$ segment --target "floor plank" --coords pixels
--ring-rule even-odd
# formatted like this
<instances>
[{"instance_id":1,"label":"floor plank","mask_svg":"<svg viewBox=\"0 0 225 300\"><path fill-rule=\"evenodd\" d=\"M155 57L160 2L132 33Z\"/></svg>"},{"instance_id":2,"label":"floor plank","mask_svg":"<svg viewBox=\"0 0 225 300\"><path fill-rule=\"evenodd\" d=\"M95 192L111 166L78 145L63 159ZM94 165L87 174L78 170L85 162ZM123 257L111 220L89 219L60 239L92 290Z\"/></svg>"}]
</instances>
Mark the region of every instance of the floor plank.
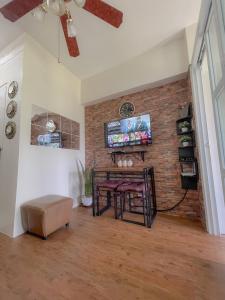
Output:
<instances>
[{"instance_id":1,"label":"floor plank","mask_svg":"<svg viewBox=\"0 0 225 300\"><path fill-rule=\"evenodd\" d=\"M143 227L114 220L111 212L101 217L93 218L89 209L79 208L74 210L73 223L69 229L64 228L51 235L47 242L30 235L24 235L14 240L0 234L0 300L25 300L29 299L80 300L162 300L187 299L220 300L225 299L225 238L212 237L204 232L199 223L173 217L158 215L152 229L147 229Z\"/></svg>"}]
</instances>

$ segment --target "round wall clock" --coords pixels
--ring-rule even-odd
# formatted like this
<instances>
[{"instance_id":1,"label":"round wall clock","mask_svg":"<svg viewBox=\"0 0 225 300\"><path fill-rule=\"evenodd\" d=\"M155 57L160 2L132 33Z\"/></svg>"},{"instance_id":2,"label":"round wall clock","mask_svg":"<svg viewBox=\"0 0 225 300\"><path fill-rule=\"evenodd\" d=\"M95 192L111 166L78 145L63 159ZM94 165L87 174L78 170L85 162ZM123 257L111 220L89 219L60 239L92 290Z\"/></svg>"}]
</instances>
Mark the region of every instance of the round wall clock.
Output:
<instances>
[{"instance_id":1,"label":"round wall clock","mask_svg":"<svg viewBox=\"0 0 225 300\"><path fill-rule=\"evenodd\" d=\"M122 104L119 110L120 115L125 118L130 117L134 114L135 110L134 104L130 102L126 102Z\"/></svg>"},{"instance_id":2,"label":"round wall clock","mask_svg":"<svg viewBox=\"0 0 225 300\"><path fill-rule=\"evenodd\" d=\"M8 139L13 139L16 133L16 123L14 122L8 122L6 125L5 130L5 134Z\"/></svg>"},{"instance_id":3,"label":"round wall clock","mask_svg":"<svg viewBox=\"0 0 225 300\"><path fill-rule=\"evenodd\" d=\"M7 106L6 111L6 113L8 118L12 119L15 115L17 111L17 104L13 99L12 102L11 100Z\"/></svg>"},{"instance_id":4,"label":"round wall clock","mask_svg":"<svg viewBox=\"0 0 225 300\"><path fill-rule=\"evenodd\" d=\"M8 97L11 99L15 98L16 95L18 91L18 83L15 81L14 81L9 85L8 92Z\"/></svg>"}]
</instances>

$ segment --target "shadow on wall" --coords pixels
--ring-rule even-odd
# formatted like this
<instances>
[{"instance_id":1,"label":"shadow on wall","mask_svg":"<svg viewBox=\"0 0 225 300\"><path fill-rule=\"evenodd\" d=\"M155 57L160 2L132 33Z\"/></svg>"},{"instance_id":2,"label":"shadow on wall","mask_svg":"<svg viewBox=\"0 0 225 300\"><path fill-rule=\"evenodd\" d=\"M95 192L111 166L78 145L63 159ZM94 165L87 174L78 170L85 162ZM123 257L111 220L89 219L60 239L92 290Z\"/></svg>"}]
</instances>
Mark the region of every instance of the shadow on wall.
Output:
<instances>
[{"instance_id":1,"label":"shadow on wall","mask_svg":"<svg viewBox=\"0 0 225 300\"><path fill-rule=\"evenodd\" d=\"M81 194L80 190L77 189L78 186L80 186L80 181L77 174L78 170L77 170L73 172L70 172L68 176L69 188L69 194L72 198L73 199L77 199L77 202L73 201L73 207L75 207L79 205L81 201Z\"/></svg>"},{"instance_id":2,"label":"shadow on wall","mask_svg":"<svg viewBox=\"0 0 225 300\"><path fill-rule=\"evenodd\" d=\"M84 186L85 181L84 176L85 169L84 166L80 160L76 160L76 166L75 171L69 173L69 179L68 177L69 187L69 194L73 199L77 199L77 203L74 202L73 205L75 208L78 204L79 206L82 202L82 196L85 194L84 189L85 184Z\"/></svg>"}]
</instances>

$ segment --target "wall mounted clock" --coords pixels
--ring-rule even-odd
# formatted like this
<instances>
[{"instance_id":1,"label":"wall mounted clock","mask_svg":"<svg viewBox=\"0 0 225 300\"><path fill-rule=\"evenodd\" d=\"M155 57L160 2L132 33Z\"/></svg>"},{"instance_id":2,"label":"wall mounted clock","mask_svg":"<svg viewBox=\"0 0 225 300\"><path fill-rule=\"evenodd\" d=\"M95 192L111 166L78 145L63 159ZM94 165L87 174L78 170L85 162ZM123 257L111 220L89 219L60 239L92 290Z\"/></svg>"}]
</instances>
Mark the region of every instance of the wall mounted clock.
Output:
<instances>
[{"instance_id":1,"label":"wall mounted clock","mask_svg":"<svg viewBox=\"0 0 225 300\"><path fill-rule=\"evenodd\" d=\"M130 102L126 102L121 105L119 110L120 116L125 118L130 117L134 114L135 110L134 104Z\"/></svg>"},{"instance_id":2,"label":"wall mounted clock","mask_svg":"<svg viewBox=\"0 0 225 300\"><path fill-rule=\"evenodd\" d=\"M8 122L6 125L5 130L5 134L8 139L13 139L16 133L16 123L14 122Z\"/></svg>"},{"instance_id":3,"label":"wall mounted clock","mask_svg":"<svg viewBox=\"0 0 225 300\"><path fill-rule=\"evenodd\" d=\"M18 83L15 81L14 81L9 85L8 92L8 97L11 99L15 98L16 95L18 91Z\"/></svg>"},{"instance_id":4,"label":"wall mounted clock","mask_svg":"<svg viewBox=\"0 0 225 300\"><path fill-rule=\"evenodd\" d=\"M8 118L12 119L15 115L17 111L17 103L13 100L9 102L6 109L6 113Z\"/></svg>"}]
</instances>

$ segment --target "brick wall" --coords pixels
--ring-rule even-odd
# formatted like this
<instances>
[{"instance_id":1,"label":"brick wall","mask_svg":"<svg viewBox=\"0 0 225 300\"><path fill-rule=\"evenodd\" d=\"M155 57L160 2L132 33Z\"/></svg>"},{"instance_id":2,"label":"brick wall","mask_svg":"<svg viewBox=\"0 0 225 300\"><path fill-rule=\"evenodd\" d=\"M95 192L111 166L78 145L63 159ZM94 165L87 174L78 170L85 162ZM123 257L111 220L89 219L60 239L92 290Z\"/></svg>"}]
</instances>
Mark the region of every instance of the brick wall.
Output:
<instances>
[{"instance_id":1,"label":"brick wall","mask_svg":"<svg viewBox=\"0 0 225 300\"><path fill-rule=\"evenodd\" d=\"M152 120L153 144L148 146L145 161L144 163L137 158L132 157L136 166L146 166L153 165L155 169L156 188L158 208L164 208L171 207L183 197L185 191L181 189L180 174L180 165L178 159L178 151L179 141L176 132L176 121L179 117L179 107L191 101L191 92L188 80L184 79L170 84L121 97L117 99L86 107L85 114L86 138L86 164L90 166L95 161L97 166L113 166L109 153L110 150L105 148L104 137L104 123L121 118L119 117L119 108L122 103L126 101L130 101L134 104L136 109L135 114L150 113ZM186 200L174 211L169 213L192 218L200 218L202 208L200 198L200 187L198 191L189 191Z\"/></svg>"}]
</instances>

